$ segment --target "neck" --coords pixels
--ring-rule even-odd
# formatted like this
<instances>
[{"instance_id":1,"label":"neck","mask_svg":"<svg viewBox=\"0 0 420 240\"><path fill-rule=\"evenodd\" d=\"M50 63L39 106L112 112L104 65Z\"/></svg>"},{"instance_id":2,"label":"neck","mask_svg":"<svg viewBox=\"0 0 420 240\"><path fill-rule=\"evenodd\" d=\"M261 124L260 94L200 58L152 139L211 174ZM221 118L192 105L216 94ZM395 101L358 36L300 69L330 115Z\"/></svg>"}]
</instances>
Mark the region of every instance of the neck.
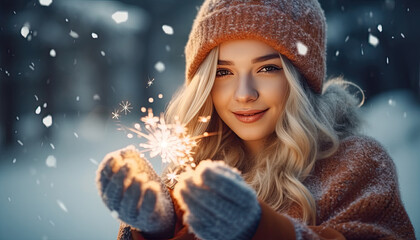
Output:
<instances>
[{"instance_id":1,"label":"neck","mask_svg":"<svg viewBox=\"0 0 420 240\"><path fill-rule=\"evenodd\" d=\"M264 140L254 140L250 141L243 141L248 153L251 155L250 157L254 158L258 153L262 151L264 144Z\"/></svg>"}]
</instances>

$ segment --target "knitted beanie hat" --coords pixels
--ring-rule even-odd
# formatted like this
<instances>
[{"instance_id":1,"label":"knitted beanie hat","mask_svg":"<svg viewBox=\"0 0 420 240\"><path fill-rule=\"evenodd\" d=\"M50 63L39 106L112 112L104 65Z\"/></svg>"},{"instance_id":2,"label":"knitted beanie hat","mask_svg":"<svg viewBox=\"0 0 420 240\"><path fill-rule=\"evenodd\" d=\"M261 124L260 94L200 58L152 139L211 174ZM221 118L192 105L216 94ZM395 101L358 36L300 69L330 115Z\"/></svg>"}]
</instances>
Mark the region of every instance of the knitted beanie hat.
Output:
<instances>
[{"instance_id":1,"label":"knitted beanie hat","mask_svg":"<svg viewBox=\"0 0 420 240\"><path fill-rule=\"evenodd\" d=\"M186 62L186 77L187 82L191 81L198 68L211 50L223 42L231 40L252 39L264 42L289 59L304 77L313 91L317 93L321 92L322 84L326 71L326 20L318 0L205 0L200 9L193 24L185 50Z\"/></svg>"}]
</instances>

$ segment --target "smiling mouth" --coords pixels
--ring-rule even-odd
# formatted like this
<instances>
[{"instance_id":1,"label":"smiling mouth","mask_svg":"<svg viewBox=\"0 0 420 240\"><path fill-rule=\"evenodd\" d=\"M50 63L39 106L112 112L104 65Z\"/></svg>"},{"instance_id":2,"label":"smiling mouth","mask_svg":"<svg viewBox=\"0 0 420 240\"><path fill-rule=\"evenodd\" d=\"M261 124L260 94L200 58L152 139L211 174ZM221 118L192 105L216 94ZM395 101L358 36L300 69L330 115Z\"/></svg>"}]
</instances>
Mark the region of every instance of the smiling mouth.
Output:
<instances>
[{"instance_id":1,"label":"smiling mouth","mask_svg":"<svg viewBox=\"0 0 420 240\"><path fill-rule=\"evenodd\" d=\"M264 109L266 110L257 110L243 111L239 111L233 112L236 118L240 121L244 123L252 123L257 121L263 117L265 113L268 109Z\"/></svg>"}]
</instances>

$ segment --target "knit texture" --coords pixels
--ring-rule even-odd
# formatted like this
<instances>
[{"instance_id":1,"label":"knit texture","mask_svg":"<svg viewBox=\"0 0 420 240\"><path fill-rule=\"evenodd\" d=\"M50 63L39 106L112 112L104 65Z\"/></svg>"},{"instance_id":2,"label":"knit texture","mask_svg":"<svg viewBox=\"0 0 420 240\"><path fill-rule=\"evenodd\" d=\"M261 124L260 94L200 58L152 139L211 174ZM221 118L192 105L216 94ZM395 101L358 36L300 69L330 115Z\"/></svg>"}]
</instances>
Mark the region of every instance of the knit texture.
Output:
<instances>
[{"instance_id":1,"label":"knit texture","mask_svg":"<svg viewBox=\"0 0 420 240\"><path fill-rule=\"evenodd\" d=\"M382 146L372 138L361 136L350 136L342 141L338 150L333 156L316 162L313 172L304 182L315 198L317 209L316 226L308 226L301 222L302 212L299 206L295 204L290 207L287 212L277 214L288 217L293 223L297 239L319 239L323 237L330 239L342 239L340 233L347 239L415 239L414 230L400 198L398 182L394 163ZM261 234L259 228L261 228L261 223L256 232L261 239L271 239L270 236L280 236L285 230L283 225L278 225ZM188 226L175 232L172 239L195 240L194 235L188 234L185 230ZM182 222L182 213L177 210L177 221ZM259 221L273 224L274 218ZM325 235L325 233L337 232L337 236ZM146 239L139 236L137 239Z\"/></svg>"},{"instance_id":2,"label":"knit texture","mask_svg":"<svg viewBox=\"0 0 420 240\"><path fill-rule=\"evenodd\" d=\"M126 148L107 154L98 168L97 177L97 184L100 195L106 206L112 211L116 212L121 220L139 230L152 236L168 236L174 228L175 224L175 215L172 200L167 189L163 184L149 162L145 159L140 157L138 152L132 145ZM119 234L123 239L130 237L126 227L123 233Z\"/></svg>"},{"instance_id":3,"label":"knit texture","mask_svg":"<svg viewBox=\"0 0 420 240\"><path fill-rule=\"evenodd\" d=\"M206 0L202 5L194 21L185 50L186 64L186 82L191 81L198 68L211 50L223 42L231 40L252 39L261 41L269 45L289 59L304 77L313 91L320 94L326 71L326 22L324 14L317 0Z\"/></svg>"},{"instance_id":4,"label":"knit texture","mask_svg":"<svg viewBox=\"0 0 420 240\"><path fill-rule=\"evenodd\" d=\"M190 226L190 230L201 239L226 240L246 240L251 238L254 234L259 222L261 211L255 191L247 185L236 169L233 169L221 161L216 161L206 160L200 162L195 171L190 171L181 175L180 180L175 187L174 194L176 200L180 205L182 210L185 211L184 218L184 222Z\"/></svg>"}]
</instances>

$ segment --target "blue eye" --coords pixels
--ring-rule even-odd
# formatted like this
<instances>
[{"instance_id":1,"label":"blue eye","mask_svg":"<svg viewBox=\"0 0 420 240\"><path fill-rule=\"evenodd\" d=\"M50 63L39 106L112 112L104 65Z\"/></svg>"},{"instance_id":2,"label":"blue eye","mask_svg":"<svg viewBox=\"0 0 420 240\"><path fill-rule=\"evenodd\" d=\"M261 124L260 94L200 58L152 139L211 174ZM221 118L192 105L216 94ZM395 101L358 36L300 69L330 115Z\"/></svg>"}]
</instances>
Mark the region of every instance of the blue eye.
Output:
<instances>
[{"instance_id":1,"label":"blue eye","mask_svg":"<svg viewBox=\"0 0 420 240\"><path fill-rule=\"evenodd\" d=\"M218 69L216 72L216 77L222 77L227 75L231 75L231 72L229 70L225 69Z\"/></svg>"},{"instance_id":2,"label":"blue eye","mask_svg":"<svg viewBox=\"0 0 420 240\"><path fill-rule=\"evenodd\" d=\"M258 72L267 72L278 71L282 69L282 68L276 66L270 65L269 66L265 66L261 68Z\"/></svg>"}]
</instances>

